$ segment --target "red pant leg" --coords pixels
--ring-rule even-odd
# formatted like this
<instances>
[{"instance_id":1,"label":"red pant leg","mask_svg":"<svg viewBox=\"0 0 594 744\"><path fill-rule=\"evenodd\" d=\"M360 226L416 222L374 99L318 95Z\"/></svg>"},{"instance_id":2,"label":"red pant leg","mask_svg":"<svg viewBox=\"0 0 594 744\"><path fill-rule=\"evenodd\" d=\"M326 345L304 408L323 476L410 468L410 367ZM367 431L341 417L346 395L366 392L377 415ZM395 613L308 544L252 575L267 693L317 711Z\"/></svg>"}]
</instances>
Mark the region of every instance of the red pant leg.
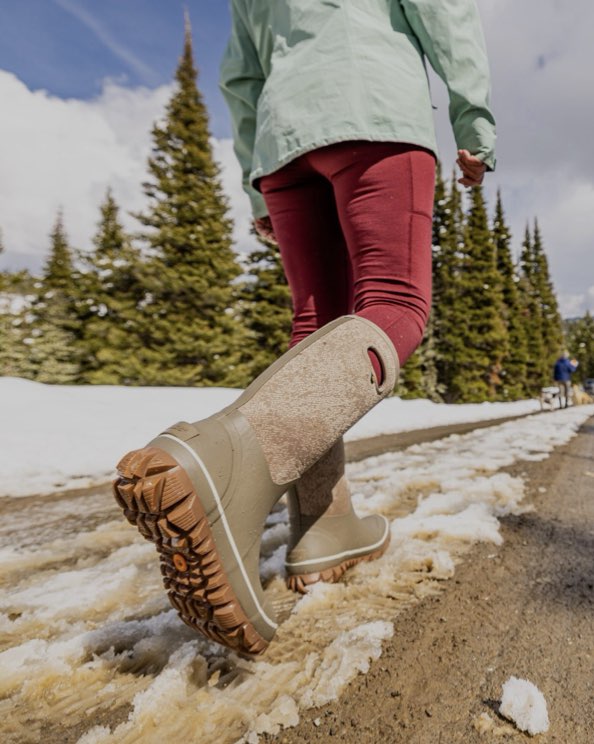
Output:
<instances>
[{"instance_id":1,"label":"red pant leg","mask_svg":"<svg viewBox=\"0 0 594 744\"><path fill-rule=\"evenodd\" d=\"M364 142L349 142L320 149L308 155L310 163L332 183L340 221L350 254L354 285L354 307L356 314L373 321L385 331L392 340L402 363L411 355L421 341L430 310L431 296L431 246L435 169L435 158L429 151L405 144Z\"/></svg>"},{"instance_id":2,"label":"red pant leg","mask_svg":"<svg viewBox=\"0 0 594 744\"><path fill-rule=\"evenodd\" d=\"M280 249L283 266L292 295L293 315L291 347L327 323L353 311L352 286L349 256L338 218L331 184L322 176L311 169L304 158L298 158L280 170L261 179L260 187L265 198Z\"/></svg>"},{"instance_id":3,"label":"red pant leg","mask_svg":"<svg viewBox=\"0 0 594 744\"><path fill-rule=\"evenodd\" d=\"M344 248L346 240L352 275L351 286L355 312L380 326L392 340L403 364L420 342L430 309L431 285L431 228L435 167L434 155L424 149L397 143L347 142L325 147L300 157L275 173L261 179L260 184L269 209L295 305L294 343L333 318L351 311L351 301L346 286L349 274Z\"/></svg>"}]
</instances>

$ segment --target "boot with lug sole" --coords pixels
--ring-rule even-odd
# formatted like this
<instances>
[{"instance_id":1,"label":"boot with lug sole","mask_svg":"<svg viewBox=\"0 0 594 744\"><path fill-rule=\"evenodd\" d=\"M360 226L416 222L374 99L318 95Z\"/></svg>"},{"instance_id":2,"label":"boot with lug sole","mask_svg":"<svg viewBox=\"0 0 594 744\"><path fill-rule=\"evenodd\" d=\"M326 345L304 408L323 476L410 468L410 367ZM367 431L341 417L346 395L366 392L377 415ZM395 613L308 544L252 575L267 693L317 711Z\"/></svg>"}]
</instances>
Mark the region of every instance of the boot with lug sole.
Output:
<instances>
[{"instance_id":1,"label":"boot with lug sole","mask_svg":"<svg viewBox=\"0 0 594 744\"><path fill-rule=\"evenodd\" d=\"M114 484L114 494L128 520L158 548L165 588L184 622L201 633L243 654L259 654L265 650L276 630L275 614L263 591L259 576L259 550L265 519L278 499L362 416L393 389L398 371L398 359L391 341L377 325L356 316L345 316L325 326L294 347L258 377L232 405L208 418L192 424L181 422L158 436L144 448L127 454L118 465L119 477ZM368 353L374 353L381 363L384 378L376 380Z\"/></svg>"},{"instance_id":2,"label":"boot with lug sole","mask_svg":"<svg viewBox=\"0 0 594 744\"><path fill-rule=\"evenodd\" d=\"M389 520L382 516L374 514L360 519L354 511L344 471L345 461L344 442L342 436L302 477L287 493L291 534L285 564L288 588L296 592L305 593L310 585L322 581L331 583L338 581L347 569L360 562L374 560L384 553L390 542Z\"/></svg>"}]
</instances>

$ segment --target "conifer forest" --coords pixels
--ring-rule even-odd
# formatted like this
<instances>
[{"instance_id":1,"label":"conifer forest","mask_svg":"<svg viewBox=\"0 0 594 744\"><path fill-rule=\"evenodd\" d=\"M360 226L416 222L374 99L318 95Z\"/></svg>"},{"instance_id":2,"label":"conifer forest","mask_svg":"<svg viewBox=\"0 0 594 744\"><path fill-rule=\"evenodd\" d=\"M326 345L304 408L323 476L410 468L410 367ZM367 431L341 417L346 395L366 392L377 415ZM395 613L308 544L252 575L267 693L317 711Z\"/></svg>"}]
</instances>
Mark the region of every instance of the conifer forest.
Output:
<instances>
[{"instance_id":1,"label":"conifer forest","mask_svg":"<svg viewBox=\"0 0 594 744\"><path fill-rule=\"evenodd\" d=\"M243 387L287 349L291 322L291 302L276 246L265 242L242 263L233 248L228 206L210 144L208 116L198 87L189 33L176 74L177 84L162 121L153 126L147 181L142 185L147 198L145 211L136 215L140 230L131 236L123 229L115 196L109 188L98 208L97 230L91 245L82 250L70 246L64 216L58 212L50 234L47 257L40 277L26 272L0 272L0 374L56 384ZM581 363L574 379L594 378L594 319L589 315L563 324L549 272L545 247L537 219L527 226L519 259L514 261L501 193L491 210L480 187L470 190L466 208L455 175L447 181L438 167L433 222L433 310L422 345L404 367L395 393L404 397L423 397L451 403L514 400L539 394L541 386L551 384L552 364L566 346Z\"/></svg>"}]
</instances>

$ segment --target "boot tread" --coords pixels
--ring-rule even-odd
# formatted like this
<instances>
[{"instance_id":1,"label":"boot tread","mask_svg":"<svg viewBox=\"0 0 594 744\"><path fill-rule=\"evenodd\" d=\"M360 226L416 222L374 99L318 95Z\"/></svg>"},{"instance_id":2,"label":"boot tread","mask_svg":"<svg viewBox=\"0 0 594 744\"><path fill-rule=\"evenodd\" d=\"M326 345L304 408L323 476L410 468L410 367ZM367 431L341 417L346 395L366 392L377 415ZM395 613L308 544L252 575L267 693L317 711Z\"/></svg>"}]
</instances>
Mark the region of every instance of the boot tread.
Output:
<instances>
[{"instance_id":1,"label":"boot tread","mask_svg":"<svg viewBox=\"0 0 594 744\"><path fill-rule=\"evenodd\" d=\"M115 499L129 522L134 525L145 538L153 542L160 554L161 571L170 602L185 623L209 639L247 655L257 655L266 650L268 643L256 630L245 614L223 569L204 509L188 475L175 459L165 451L155 447L147 447L128 453L117 466L118 476L113 487Z\"/></svg>"}]
</instances>

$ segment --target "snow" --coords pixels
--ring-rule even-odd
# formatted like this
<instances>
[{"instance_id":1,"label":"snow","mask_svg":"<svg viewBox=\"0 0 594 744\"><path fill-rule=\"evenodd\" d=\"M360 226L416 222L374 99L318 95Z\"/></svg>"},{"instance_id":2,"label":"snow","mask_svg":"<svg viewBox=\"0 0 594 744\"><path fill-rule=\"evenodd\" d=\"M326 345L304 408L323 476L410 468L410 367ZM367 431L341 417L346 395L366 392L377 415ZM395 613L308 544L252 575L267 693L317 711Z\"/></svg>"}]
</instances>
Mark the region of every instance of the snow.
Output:
<instances>
[{"instance_id":1,"label":"snow","mask_svg":"<svg viewBox=\"0 0 594 744\"><path fill-rule=\"evenodd\" d=\"M403 400L397 397L392 397L384 400L353 426L345 438L349 440L362 439L382 434L388 434L460 423L475 422L521 415L540 411L540 403L536 400L529 400L507 403L457 404L453 405L437 404L425 399L412 400Z\"/></svg>"},{"instance_id":2,"label":"snow","mask_svg":"<svg viewBox=\"0 0 594 744\"><path fill-rule=\"evenodd\" d=\"M503 684L502 699L499 711L504 717L514 722L519 729L533 735L544 733L549 730L549 721L546 701L543 694L532 682L512 676Z\"/></svg>"},{"instance_id":3,"label":"snow","mask_svg":"<svg viewBox=\"0 0 594 744\"><path fill-rule=\"evenodd\" d=\"M516 462L544 459L556 447L569 441L583 422L594 413L594 406L584 406L528 417L348 464L347 475L358 514L383 513L391 523L392 542L381 559L355 567L337 584L318 584L303 598L289 593L282 579L289 518L281 502L269 516L262 542L261 571L266 583L265 595L279 613L280 630L263 658L245 660L190 631L169 607L163 589L154 547L123 521L108 494L57 495L27 503L26 509L12 509L0 525L0 579L4 588L0 606L0 694L5 701L6 726L23 740L41 739L48 725L85 731L80 744L120 744L199 739L203 743L257 742L262 733L278 734L284 727L296 725L301 710L337 699L352 678L365 673L393 632L392 618L414 603L439 592L476 541L501 544L500 517L539 507L525 503L525 481L501 470ZM98 441L117 450L110 462L139 441L119 443L118 437L143 441L192 409L200 417L230 402L239 391L54 388L11 380L4 391L10 417L2 427L21 437L38 437L38 476L47 451L64 452L63 438L36 431L52 416L61 431L67 430L74 460L83 440ZM6 472L14 478L23 468L23 458L7 436ZM122 414L135 408L139 419L132 423ZM68 415L56 418L60 407L68 406ZM94 424L78 432L80 421ZM148 394L160 403L150 407Z\"/></svg>"},{"instance_id":4,"label":"snow","mask_svg":"<svg viewBox=\"0 0 594 744\"><path fill-rule=\"evenodd\" d=\"M223 388L133 388L113 386L52 386L14 378L0 378L0 471L3 477L0 483L0 496L22 496L89 487L107 482L113 477L115 465L126 451L143 446L159 433L177 421L202 419L232 403L242 391ZM459 405L438 405L426 400L404 401L398 398L390 398L383 401L354 426L347 436L349 440L455 423L479 421L534 412L540 408L538 402L533 400L510 403Z\"/></svg>"}]
</instances>

